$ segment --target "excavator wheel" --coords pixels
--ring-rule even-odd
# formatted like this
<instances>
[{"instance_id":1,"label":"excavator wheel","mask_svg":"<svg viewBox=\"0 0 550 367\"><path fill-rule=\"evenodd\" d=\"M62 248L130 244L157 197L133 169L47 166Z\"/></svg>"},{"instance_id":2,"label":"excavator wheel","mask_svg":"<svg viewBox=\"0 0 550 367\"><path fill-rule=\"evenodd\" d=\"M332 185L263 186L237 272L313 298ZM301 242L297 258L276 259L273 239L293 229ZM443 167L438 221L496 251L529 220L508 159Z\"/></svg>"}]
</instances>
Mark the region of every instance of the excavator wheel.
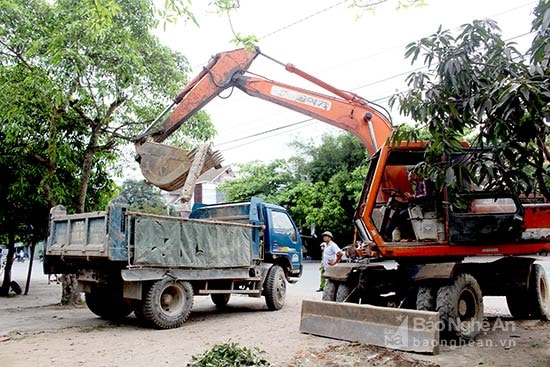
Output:
<instances>
[{"instance_id":1,"label":"excavator wheel","mask_svg":"<svg viewBox=\"0 0 550 367\"><path fill-rule=\"evenodd\" d=\"M416 309L426 311L434 311L436 307L436 301L437 293L435 288L428 286L419 286L417 293L416 302Z\"/></svg>"},{"instance_id":2,"label":"excavator wheel","mask_svg":"<svg viewBox=\"0 0 550 367\"><path fill-rule=\"evenodd\" d=\"M507 304L510 312L515 319L537 319L546 320L550 319L550 288L546 274L543 267L538 264L532 264L531 273L529 283L529 288L523 289L515 289L506 295Z\"/></svg>"},{"instance_id":3,"label":"excavator wheel","mask_svg":"<svg viewBox=\"0 0 550 367\"><path fill-rule=\"evenodd\" d=\"M442 332L444 336L453 337L457 337L468 340L475 338L481 331L484 310L482 294L479 284L472 275L464 273L457 276L452 284L441 287L437 292L436 309L439 313L445 328Z\"/></svg>"},{"instance_id":4,"label":"excavator wheel","mask_svg":"<svg viewBox=\"0 0 550 367\"><path fill-rule=\"evenodd\" d=\"M326 283L324 288L322 300L325 301L336 301L336 297L338 286L338 284L332 280L327 278Z\"/></svg>"},{"instance_id":5,"label":"excavator wheel","mask_svg":"<svg viewBox=\"0 0 550 367\"><path fill-rule=\"evenodd\" d=\"M336 292L336 302L350 302L355 303L355 298L354 292L355 288L345 283L340 283Z\"/></svg>"},{"instance_id":6,"label":"excavator wheel","mask_svg":"<svg viewBox=\"0 0 550 367\"><path fill-rule=\"evenodd\" d=\"M532 265L530 284L531 311L534 318L545 320L550 320L550 291L548 279L544 269L541 265L537 264Z\"/></svg>"}]
</instances>

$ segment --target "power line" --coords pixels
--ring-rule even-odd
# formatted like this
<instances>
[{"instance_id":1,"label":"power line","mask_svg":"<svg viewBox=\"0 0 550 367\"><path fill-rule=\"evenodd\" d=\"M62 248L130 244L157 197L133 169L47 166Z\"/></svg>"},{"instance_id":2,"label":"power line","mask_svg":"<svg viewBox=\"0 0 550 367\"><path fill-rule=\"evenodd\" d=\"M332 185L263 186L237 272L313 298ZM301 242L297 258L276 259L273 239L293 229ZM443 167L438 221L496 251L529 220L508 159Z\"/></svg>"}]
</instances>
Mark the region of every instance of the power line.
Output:
<instances>
[{"instance_id":1,"label":"power line","mask_svg":"<svg viewBox=\"0 0 550 367\"><path fill-rule=\"evenodd\" d=\"M263 131L239 138L217 144L216 147L234 143L251 139L256 137L258 139L234 146L220 149L223 151L227 151L239 148L271 137L281 135L296 130L304 128L310 125L303 125L308 122L317 122L317 120L313 118L309 118L292 123L275 128ZM384 82L389 80L407 75L413 72L419 71L428 68L425 66L421 67L397 74L369 83L357 87L350 90L351 91L356 91L360 89ZM390 99L391 95L377 98L370 101L377 103ZM519 38L532 34L534 32L529 32L509 38L507 41L513 40ZM277 134L266 135L274 132L280 132ZM295 128L291 130L285 130L293 127ZM399 93L400 91L395 92Z\"/></svg>"},{"instance_id":2,"label":"power line","mask_svg":"<svg viewBox=\"0 0 550 367\"><path fill-rule=\"evenodd\" d=\"M304 124L315 120L310 118L282 126L257 133L218 144L217 146L225 145L259 137L260 138L236 146L223 149L221 150L232 150L270 137L279 135L288 132L291 127L294 131L305 127ZM296 21L275 30L264 35L259 39L264 39L280 32L305 21L325 12L335 8L350 0L343 0L313 13ZM377 84L385 82L389 80L404 76L416 71L426 68L427 67L421 67L419 68L400 73L369 83L350 89L353 91ZM491 16L491 17L498 16L515 11L535 3L532 1L530 2L498 13ZM379 98L373 101L380 101L387 100L390 96ZM527 33L509 39L516 39L531 33ZM372 54L366 57L356 60L356 62L373 56ZM395 48L390 48L387 50L376 54L382 54ZM280 132L277 134L271 134L275 132ZM339 65L335 65L333 67L339 67ZM342 66L348 63L343 63Z\"/></svg>"},{"instance_id":3,"label":"power line","mask_svg":"<svg viewBox=\"0 0 550 367\"><path fill-rule=\"evenodd\" d=\"M330 6L310 14L291 23L266 34L260 37L259 36L259 40L262 40L287 29L296 25L312 18L325 12L335 8L349 1L350 0L344 0Z\"/></svg>"}]
</instances>

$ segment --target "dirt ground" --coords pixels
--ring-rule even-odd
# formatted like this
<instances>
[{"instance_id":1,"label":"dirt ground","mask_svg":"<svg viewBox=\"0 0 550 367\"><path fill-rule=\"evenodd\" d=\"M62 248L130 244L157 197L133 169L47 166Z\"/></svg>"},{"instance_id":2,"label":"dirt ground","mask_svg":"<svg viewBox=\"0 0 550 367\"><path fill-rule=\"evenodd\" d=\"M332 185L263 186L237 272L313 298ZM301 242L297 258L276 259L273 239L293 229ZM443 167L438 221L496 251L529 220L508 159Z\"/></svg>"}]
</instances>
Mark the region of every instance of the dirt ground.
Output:
<instances>
[{"instance_id":1,"label":"dirt ground","mask_svg":"<svg viewBox=\"0 0 550 367\"><path fill-rule=\"evenodd\" d=\"M197 297L189 320L181 328L169 330L152 330L141 327L133 316L118 324L99 319L85 307L65 308L57 305L61 287L54 283L49 285L39 266L35 265L29 295L0 298L0 360L2 366L54 366L58 367L71 366L186 366L194 356L201 354L216 344L231 342L263 351L263 357L278 367L390 366L510 366L535 367L550 366L550 322L511 320L504 298L488 297L484 298L487 320L484 332L477 340L465 345L442 345L438 355L422 355L391 350L383 348L346 342L302 334L298 331L302 299L321 299L321 294L315 292L318 280L317 263L307 263L303 277L298 284L288 286L287 301L283 309L275 312L267 311L264 300L244 297L233 297L225 310L218 310L207 297ZM15 264L14 277L24 287L27 264Z\"/></svg>"}]
</instances>

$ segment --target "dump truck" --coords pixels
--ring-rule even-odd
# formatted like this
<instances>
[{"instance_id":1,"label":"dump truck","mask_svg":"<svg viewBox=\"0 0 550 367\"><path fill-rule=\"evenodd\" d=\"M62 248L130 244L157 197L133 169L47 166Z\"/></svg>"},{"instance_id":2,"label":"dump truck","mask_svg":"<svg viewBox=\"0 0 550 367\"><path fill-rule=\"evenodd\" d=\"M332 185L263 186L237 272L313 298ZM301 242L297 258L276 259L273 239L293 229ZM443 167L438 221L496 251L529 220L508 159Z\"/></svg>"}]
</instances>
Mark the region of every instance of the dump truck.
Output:
<instances>
[{"instance_id":1,"label":"dump truck","mask_svg":"<svg viewBox=\"0 0 550 367\"><path fill-rule=\"evenodd\" d=\"M250 201L219 204L196 204L188 218L155 215L130 211L126 199L119 197L110 202L107 210L80 214L67 214L64 207L58 205L51 210L48 237L44 254L44 273L49 274L76 274L79 290L84 293L87 306L95 314L106 319L120 319L134 312L136 317L151 327L162 329L179 327L185 322L191 311L194 296L209 295L215 305L222 307L229 302L231 295L243 295L251 297L264 297L268 310L279 310L284 306L287 282L295 283L302 274L302 243L298 229L284 208L266 203L261 199L253 197Z\"/></svg>"},{"instance_id":2,"label":"dump truck","mask_svg":"<svg viewBox=\"0 0 550 367\"><path fill-rule=\"evenodd\" d=\"M407 174L424 161L427 142L396 142L390 139L393 132L391 117L382 107L351 92L339 89L290 64L283 63L257 49L253 50L239 49L216 54L197 76L174 98L173 109L164 121L135 139L138 153L143 145L154 145L154 155L169 158L175 154L174 148L160 143L221 92L229 88L235 88L247 94L298 112L352 133L362 141L371 157L369 169L355 215L356 239L362 241L361 247L349 247L351 261L330 267L324 274L328 281L322 301L303 301L301 332L396 347L400 349L434 352L439 340L439 328L453 337L469 339L476 337L480 331L484 295L505 295L512 314L517 317L548 318L550 313L550 295L547 277L542 267L535 261L550 251L550 205L537 197L527 197L509 192L495 192L479 187L463 187L460 206L450 192L444 190L434 197L431 207L410 204L402 199L415 193ZM322 93L282 83L247 71L258 56L262 56L328 93ZM141 164L154 160L149 169L159 175L166 175L170 170L161 160L150 158L147 153L140 156ZM397 235L390 224L398 213L407 213L407 219L401 234ZM455 167L468 160L477 148L465 146L461 156L440 158L452 159ZM426 348L418 348L401 337L410 335ZM394 343L384 337L386 331L390 338L395 335L398 342ZM417 330L418 323L426 326L426 330Z\"/></svg>"}]
</instances>

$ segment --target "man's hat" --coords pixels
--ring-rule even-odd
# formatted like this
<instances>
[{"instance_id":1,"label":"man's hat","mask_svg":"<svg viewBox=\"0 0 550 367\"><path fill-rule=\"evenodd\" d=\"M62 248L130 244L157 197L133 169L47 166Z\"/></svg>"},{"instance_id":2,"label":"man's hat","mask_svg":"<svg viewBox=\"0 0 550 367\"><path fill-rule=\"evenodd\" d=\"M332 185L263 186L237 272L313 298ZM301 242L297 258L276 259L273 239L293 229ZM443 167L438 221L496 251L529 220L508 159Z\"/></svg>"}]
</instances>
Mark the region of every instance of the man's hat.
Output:
<instances>
[{"instance_id":1,"label":"man's hat","mask_svg":"<svg viewBox=\"0 0 550 367\"><path fill-rule=\"evenodd\" d=\"M326 236L324 235L331 237L329 238L333 239L333 236L331 232L330 231L326 231L324 232L323 232L321 236Z\"/></svg>"}]
</instances>

